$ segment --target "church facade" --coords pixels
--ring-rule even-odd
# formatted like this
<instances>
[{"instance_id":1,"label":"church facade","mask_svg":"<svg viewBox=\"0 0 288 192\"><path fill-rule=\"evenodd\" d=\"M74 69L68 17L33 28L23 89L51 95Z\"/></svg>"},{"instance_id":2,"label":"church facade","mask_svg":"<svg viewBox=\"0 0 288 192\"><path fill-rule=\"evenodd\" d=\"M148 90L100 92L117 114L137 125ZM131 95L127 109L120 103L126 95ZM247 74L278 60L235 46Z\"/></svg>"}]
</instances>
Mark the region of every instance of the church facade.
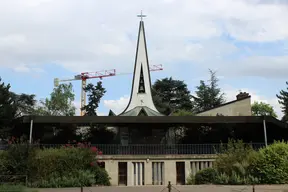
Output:
<instances>
[{"instance_id":1,"label":"church facade","mask_svg":"<svg viewBox=\"0 0 288 192\"><path fill-rule=\"evenodd\" d=\"M215 149L220 146L220 140L225 142L231 135L249 142L256 141L259 145L256 146L260 147L276 140L284 139L283 136L288 135L288 124L284 124L273 117L259 117L251 116L251 96L247 93L241 93L236 96L236 100L227 103L210 110L201 112L195 116L166 116L160 113L155 106L152 98L151 89L151 81L144 25L144 21L140 20L138 36L131 93L129 102L126 108L121 113L117 115L110 111L108 116L25 116L20 120L18 133L29 135L30 141L39 139L37 135L37 129L41 129L45 126L49 125L58 126L62 124L67 124L75 126L90 126L93 124L101 124L109 127L115 129L116 135L115 142L108 144L94 144L104 153L96 158L104 163L105 168L111 178L111 185L126 185L130 186L147 185L167 185L169 181L173 185L177 184L181 185L185 184L188 176L195 173L200 170L208 167L212 167L215 159ZM177 141L177 135L183 136L183 132L179 132L175 131L175 127L185 128L191 130L188 139L180 144ZM199 140L199 128L209 129L209 132Z\"/></svg>"},{"instance_id":2,"label":"church facade","mask_svg":"<svg viewBox=\"0 0 288 192\"><path fill-rule=\"evenodd\" d=\"M133 154L133 149L129 149L129 154L124 155L103 156L103 160L107 171L111 178L112 185L126 185L130 186L139 185L167 185L169 181L173 184L186 184L186 179L190 173L194 174L198 171L205 168L213 166L215 155L211 154L187 155L177 155L157 154L157 149L154 155L138 155L128 155ZM126 108L119 116L165 116L156 109L153 101L151 91L151 80L149 68L149 64L144 25L144 21L140 20L136 54L130 99ZM131 128L121 126L116 128L121 145L130 148L131 144L140 144L139 148L134 150L141 150L141 144L150 144L167 145L176 143L173 137L173 131L169 128L156 128L148 127L144 128L138 124L137 127ZM236 100L211 110L199 113L198 116L214 116L219 115L232 116L236 115L251 116L251 100L249 95L244 94L243 98L239 93ZM150 138L147 140L145 133L149 128ZM112 111L109 115L115 115Z\"/></svg>"}]
</instances>

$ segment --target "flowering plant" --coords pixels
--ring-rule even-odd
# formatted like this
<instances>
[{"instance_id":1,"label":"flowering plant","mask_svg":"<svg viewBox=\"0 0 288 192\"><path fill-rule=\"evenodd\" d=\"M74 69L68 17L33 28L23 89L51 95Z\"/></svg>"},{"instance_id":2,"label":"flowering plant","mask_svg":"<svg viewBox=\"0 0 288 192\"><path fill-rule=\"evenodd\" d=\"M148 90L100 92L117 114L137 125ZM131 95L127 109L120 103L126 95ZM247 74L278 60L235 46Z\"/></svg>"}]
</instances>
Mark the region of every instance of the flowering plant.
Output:
<instances>
[{"instance_id":1,"label":"flowering plant","mask_svg":"<svg viewBox=\"0 0 288 192\"><path fill-rule=\"evenodd\" d=\"M89 143L87 142L83 142L85 143L78 142L75 140L71 141L73 142L68 141L68 144L66 144L62 147L67 148L75 148L90 149L90 150L94 155L95 153L95 156L99 155L103 155L103 152L96 147L97 146L92 146L90 142ZM96 166L97 165L101 167L103 167L104 163L104 162L97 160L98 161L93 161L89 164L92 166Z\"/></svg>"}]
</instances>

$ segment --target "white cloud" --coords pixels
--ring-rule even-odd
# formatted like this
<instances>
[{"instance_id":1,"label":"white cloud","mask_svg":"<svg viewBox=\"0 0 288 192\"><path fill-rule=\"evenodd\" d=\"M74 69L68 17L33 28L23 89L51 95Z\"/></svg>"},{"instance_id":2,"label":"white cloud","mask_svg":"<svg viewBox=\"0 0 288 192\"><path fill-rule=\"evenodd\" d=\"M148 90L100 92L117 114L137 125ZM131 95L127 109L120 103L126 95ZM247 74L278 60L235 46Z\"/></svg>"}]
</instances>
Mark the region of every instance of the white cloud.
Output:
<instances>
[{"instance_id":1,"label":"white cloud","mask_svg":"<svg viewBox=\"0 0 288 192\"><path fill-rule=\"evenodd\" d=\"M16 72L22 72L26 73L31 72L35 74L35 78L36 77L38 72L39 73L45 72L40 68L38 68L30 66L26 64L20 64L18 65L12 69Z\"/></svg>"},{"instance_id":2,"label":"white cloud","mask_svg":"<svg viewBox=\"0 0 288 192\"><path fill-rule=\"evenodd\" d=\"M81 111L80 109L81 107L81 103L80 102L74 101L73 104L75 106L76 110L76 116L79 116Z\"/></svg>"},{"instance_id":3,"label":"white cloud","mask_svg":"<svg viewBox=\"0 0 288 192\"><path fill-rule=\"evenodd\" d=\"M111 110L110 109L116 114L119 114L120 113L124 110L127 105L129 101L130 96L125 95L125 96L118 98L120 99L114 100L104 100L104 105L107 109Z\"/></svg>"},{"instance_id":4,"label":"white cloud","mask_svg":"<svg viewBox=\"0 0 288 192\"><path fill-rule=\"evenodd\" d=\"M287 6L277 2L271 3L243 0L219 0L215 1L207 0L183 0L179 1L167 0L154 0L140 1L124 0L120 2L113 0L102 1L98 0L88 0L84 1L72 0L11 0L7 1L0 1L0 67L18 68L22 65L37 65L51 63L56 63L74 72L91 71L114 68L127 72L133 65L135 50L137 30L137 21L136 14L142 9L148 15L146 25L147 38L150 58L156 63L171 62L176 62L180 60L201 61L206 65L221 65L223 57L239 50L234 45L226 43L219 39L223 33L228 34L238 40L264 42L288 39L288 27L287 23L288 13ZM245 65L249 65L250 70L256 69L259 57L241 60ZM269 65L279 65L279 71L287 70L287 65L280 64L276 56L270 59ZM238 65L233 67L235 71L242 66ZM189 41L197 39L197 43ZM242 70L243 74L248 72ZM272 73L259 75L270 75ZM249 59L257 62L250 62ZM278 71L274 70L274 74Z\"/></svg>"}]
</instances>

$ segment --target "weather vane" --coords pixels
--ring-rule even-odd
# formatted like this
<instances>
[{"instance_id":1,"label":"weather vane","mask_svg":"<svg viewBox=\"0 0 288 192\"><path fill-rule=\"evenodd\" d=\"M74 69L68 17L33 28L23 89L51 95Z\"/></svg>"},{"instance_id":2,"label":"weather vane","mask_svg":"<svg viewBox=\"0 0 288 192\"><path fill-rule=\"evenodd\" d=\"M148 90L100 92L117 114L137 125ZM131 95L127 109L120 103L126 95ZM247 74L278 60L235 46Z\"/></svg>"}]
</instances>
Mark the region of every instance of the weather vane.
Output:
<instances>
[{"instance_id":1,"label":"weather vane","mask_svg":"<svg viewBox=\"0 0 288 192\"><path fill-rule=\"evenodd\" d=\"M147 17L147 15L143 15L142 13L142 11L141 9L141 14L136 16L141 18L141 22L143 19L143 17Z\"/></svg>"}]
</instances>

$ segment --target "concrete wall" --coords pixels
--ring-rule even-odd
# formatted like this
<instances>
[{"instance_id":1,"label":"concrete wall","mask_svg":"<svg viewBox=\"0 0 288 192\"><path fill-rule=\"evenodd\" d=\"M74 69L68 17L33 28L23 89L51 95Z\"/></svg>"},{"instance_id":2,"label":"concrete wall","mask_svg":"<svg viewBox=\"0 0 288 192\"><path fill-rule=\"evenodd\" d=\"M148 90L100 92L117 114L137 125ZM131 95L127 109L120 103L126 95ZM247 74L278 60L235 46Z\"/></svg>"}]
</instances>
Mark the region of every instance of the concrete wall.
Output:
<instances>
[{"instance_id":1,"label":"concrete wall","mask_svg":"<svg viewBox=\"0 0 288 192\"><path fill-rule=\"evenodd\" d=\"M144 162L144 181L145 185L152 185L152 173L153 175L152 164L154 162L163 162L164 166L163 181L164 181L163 185L167 185L170 180L173 185L176 185L176 162L185 162L185 181L191 173L195 174L198 171L204 168L211 167L213 166L213 161L215 160L215 156L211 155L190 155L184 156L179 155L175 156L172 155L168 156L160 156L149 157L133 156L129 157L127 156L117 157L113 159L105 157L102 159L105 163L105 168L111 178L111 183L114 187L118 185L118 162L127 162L127 186L134 186L134 178L133 163L138 162Z\"/></svg>"},{"instance_id":2,"label":"concrete wall","mask_svg":"<svg viewBox=\"0 0 288 192\"><path fill-rule=\"evenodd\" d=\"M233 103L221 106L222 107L219 107L197 114L197 116L215 116L218 114L216 113L221 114L225 116L250 116L252 115L251 108L251 97L249 97L249 98L233 102Z\"/></svg>"}]
</instances>

